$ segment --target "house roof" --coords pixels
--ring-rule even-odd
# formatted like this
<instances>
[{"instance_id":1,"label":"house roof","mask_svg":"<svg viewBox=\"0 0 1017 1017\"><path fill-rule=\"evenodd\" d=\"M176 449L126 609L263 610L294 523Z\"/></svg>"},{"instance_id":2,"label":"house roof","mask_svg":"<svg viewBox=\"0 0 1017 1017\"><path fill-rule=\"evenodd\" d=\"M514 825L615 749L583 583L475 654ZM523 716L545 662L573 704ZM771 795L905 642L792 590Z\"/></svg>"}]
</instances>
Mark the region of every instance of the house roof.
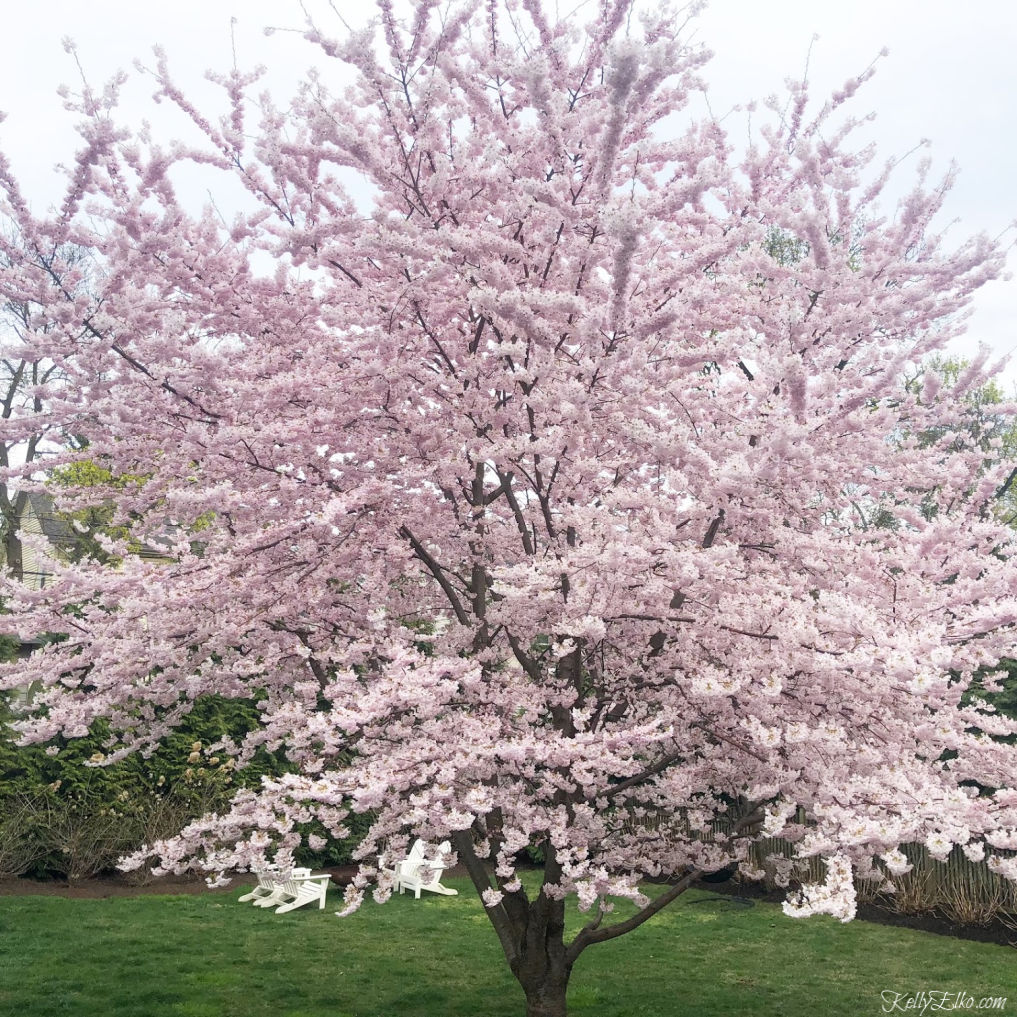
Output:
<instances>
[{"instance_id":1,"label":"house roof","mask_svg":"<svg viewBox=\"0 0 1017 1017\"><path fill-rule=\"evenodd\" d=\"M57 514L53 500L49 495L38 492L29 492L28 499L32 513L38 521L42 534L53 544L59 547L73 547L79 538L73 527L67 519Z\"/></svg>"}]
</instances>

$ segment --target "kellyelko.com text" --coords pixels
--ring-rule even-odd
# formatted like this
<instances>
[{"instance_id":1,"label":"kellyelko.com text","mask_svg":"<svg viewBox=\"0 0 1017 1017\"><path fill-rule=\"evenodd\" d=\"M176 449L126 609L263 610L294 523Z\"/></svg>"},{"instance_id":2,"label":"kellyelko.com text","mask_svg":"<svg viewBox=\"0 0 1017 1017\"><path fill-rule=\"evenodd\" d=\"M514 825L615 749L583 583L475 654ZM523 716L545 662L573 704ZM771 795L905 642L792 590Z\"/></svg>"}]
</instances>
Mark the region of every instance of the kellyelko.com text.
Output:
<instances>
[{"instance_id":1,"label":"kellyelko.com text","mask_svg":"<svg viewBox=\"0 0 1017 1017\"><path fill-rule=\"evenodd\" d=\"M907 1013L913 1015L953 1011L988 1011L1003 1012L1007 1004L1007 996L977 996L964 991L927 990L904 992L892 990L884 990L880 993L883 1013Z\"/></svg>"}]
</instances>

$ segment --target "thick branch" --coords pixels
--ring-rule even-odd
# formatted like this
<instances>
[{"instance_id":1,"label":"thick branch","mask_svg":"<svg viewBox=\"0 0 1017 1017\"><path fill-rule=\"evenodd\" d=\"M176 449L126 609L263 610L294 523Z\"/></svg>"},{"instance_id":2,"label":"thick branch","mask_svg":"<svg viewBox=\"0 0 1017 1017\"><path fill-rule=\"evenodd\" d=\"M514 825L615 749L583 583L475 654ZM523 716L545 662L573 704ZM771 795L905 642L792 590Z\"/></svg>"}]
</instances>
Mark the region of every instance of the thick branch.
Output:
<instances>
[{"instance_id":1,"label":"thick branch","mask_svg":"<svg viewBox=\"0 0 1017 1017\"><path fill-rule=\"evenodd\" d=\"M532 556L535 552L535 547L520 506L514 492L511 487L513 476L511 472L503 473L499 470L498 475L507 500L516 522L517 527L520 533L525 552Z\"/></svg>"},{"instance_id":2,"label":"thick branch","mask_svg":"<svg viewBox=\"0 0 1017 1017\"><path fill-rule=\"evenodd\" d=\"M702 870L693 869L649 904L627 920L605 927L600 927L600 918L589 924L580 931L566 950L567 961L572 964L589 945L613 939L632 931L667 906L704 874Z\"/></svg>"},{"instance_id":3,"label":"thick branch","mask_svg":"<svg viewBox=\"0 0 1017 1017\"><path fill-rule=\"evenodd\" d=\"M711 523L702 543L703 550L711 547L715 539L720 526L725 516L725 509L720 509L716 518Z\"/></svg>"},{"instance_id":4,"label":"thick branch","mask_svg":"<svg viewBox=\"0 0 1017 1017\"><path fill-rule=\"evenodd\" d=\"M540 668L536 661L527 653L523 650L518 638L511 633L506 632L507 637L511 648L516 659L525 672L534 682L539 684L542 680L542 676Z\"/></svg>"},{"instance_id":5,"label":"thick branch","mask_svg":"<svg viewBox=\"0 0 1017 1017\"><path fill-rule=\"evenodd\" d=\"M439 564L426 550L407 527L403 526L399 531L401 536L408 540L416 556L427 568L439 584L450 603L458 621L466 627L470 624L469 617L463 607L459 598Z\"/></svg>"},{"instance_id":6,"label":"thick branch","mask_svg":"<svg viewBox=\"0 0 1017 1017\"><path fill-rule=\"evenodd\" d=\"M580 931L567 949L566 956L569 963L574 963L585 948L593 943L602 942L621 936L637 928L668 905L706 873L704 869L693 868L685 874L673 885L630 918L607 927L600 927L600 918L589 924ZM746 827L758 821L760 817L758 802L734 826L730 835L737 835Z\"/></svg>"},{"instance_id":7,"label":"thick branch","mask_svg":"<svg viewBox=\"0 0 1017 1017\"><path fill-rule=\"evenodd\" d=\"M452 840L459 858L465 866L478 894L482 896L485 890L493 890L494 888L483 864L476 854L470 832L466 830L453 832ZM484 910L497 934L510 967L515 969L519 961L519 944L507 912L503 904L499 904L494 907L485 906Z\"/></svg>"},{"instance_id":8,"label":"thick branch","mask_svg":"<svg viewBox=\"0 0 1017 1017\"><path fill-rule=\"evenodd\" d=\"M610 798L629 789L662 772L675 763L680 761L685 757L683 753L673 753L664 757L656 763L637 774L615 785L610 786L601 791L597 792L594 798Z\"/></svg>"}]
</instances>

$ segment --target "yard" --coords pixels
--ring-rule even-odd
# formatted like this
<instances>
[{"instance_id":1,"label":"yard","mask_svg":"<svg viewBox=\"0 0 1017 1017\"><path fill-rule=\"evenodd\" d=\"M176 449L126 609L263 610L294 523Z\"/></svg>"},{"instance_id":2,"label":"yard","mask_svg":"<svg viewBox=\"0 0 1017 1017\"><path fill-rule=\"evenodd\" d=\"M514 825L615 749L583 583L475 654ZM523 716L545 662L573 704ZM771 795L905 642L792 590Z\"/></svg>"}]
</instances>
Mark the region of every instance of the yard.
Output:
<instances>
[{"instance_id":1,"label":"yard","mask_svg":"<svg viewBox=\"0 0 1017 1017\"><path fill-rule=\"evenodd\" d=\"M31 1017L519 1017L524 999L506 966L486 917L466 881L452 879L460 897L397 897L382 907L369 902L350 919L333 917L340 898L333 894L324 912L306 907L282 916L235 901L241 889L190 896L149 896L86 900L26 896L0 898L0 1013ZM578 963L569 992L570 1014L604 1017L668 1017L672 1015L770 1017L857 1017L903 1009L912 993L965 993L975 1010L984 997L1010 997L1000 1013L1017 1013L1017 957L1012 949L860 922L843 925L825 917L796 922L783 916L776 905L760 902L748 908L695 889L634 934L591 948Z\"/></svg>"}]
</instances>

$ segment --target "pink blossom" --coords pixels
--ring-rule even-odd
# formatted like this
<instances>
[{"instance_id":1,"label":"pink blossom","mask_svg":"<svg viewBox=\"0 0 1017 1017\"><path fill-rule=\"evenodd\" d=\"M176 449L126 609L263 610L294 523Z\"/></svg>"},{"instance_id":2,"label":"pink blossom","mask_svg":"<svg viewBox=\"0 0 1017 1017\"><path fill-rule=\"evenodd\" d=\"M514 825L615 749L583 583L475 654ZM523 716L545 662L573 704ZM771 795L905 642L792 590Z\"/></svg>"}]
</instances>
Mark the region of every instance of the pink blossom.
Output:
<instances>
[{"instance_id":1,"label":"pink blossom","mask_svg":"<svg viewBox=\"0 0 1017 1017\"><path fill-rule=\"evenodd\" d=\"M500 904L504 896L502 892L490 888L485 890L481 894L485 907L490 908L494 908Z\"/></svg>"}]
</instances>

